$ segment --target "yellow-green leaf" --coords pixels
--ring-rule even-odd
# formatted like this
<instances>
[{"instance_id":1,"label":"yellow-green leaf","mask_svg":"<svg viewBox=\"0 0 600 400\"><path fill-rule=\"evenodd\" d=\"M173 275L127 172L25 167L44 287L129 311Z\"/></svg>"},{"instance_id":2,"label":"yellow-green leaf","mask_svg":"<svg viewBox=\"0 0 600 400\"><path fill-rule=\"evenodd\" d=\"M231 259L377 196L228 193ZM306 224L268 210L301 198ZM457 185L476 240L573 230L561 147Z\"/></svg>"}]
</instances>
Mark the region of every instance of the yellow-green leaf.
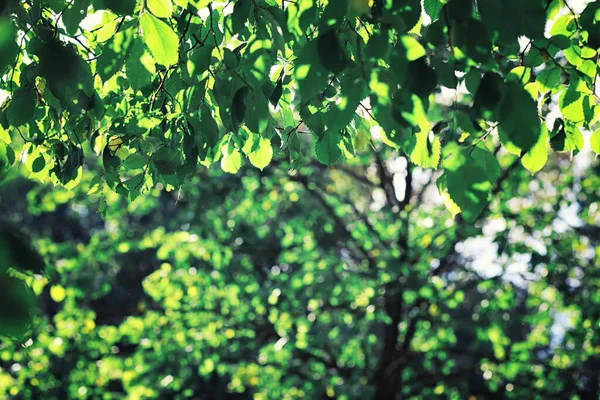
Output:
<instances>
[{"instance_id":1,"label":"yellow-green leaf","mask_svg":"<svg viewBox=\"0 0 600 400\"><path fill-rule=\"evenodd\" d=\"M172 0L148 0L147 5L151 12L156 16L160 18L168 18L172 16L173 7Z\"/></svg>"},{"instance_id":2,"label":"yellow-green leaf","mask_svg":"<svg viewBox=\"0 0 600 400\"><path fill-rule=\"evenodd\" d=\"M598 155L600 155L600 130L598 130L592 134L590 138L590 145L592 150Z\"/></svg>"},{"instance_id":3,"label":"yellow-green leaf","mask_svg":"<svg viewBox=\"0 0 600 400\"><path fill-rule=\"evenodd\" d=\"M522 165L533 174L541 170L546 163L548 159L547 140L548 136L547 129L545 125L543 125L541 134L536 144L523 156L522 161Z\"/></svg>"},{"instance_id":4,"label":"yellow-green leaf","mask_svg":"<svg viewBox=\"0 0 600 400\"><path fill-rule=\"evenodd\" d=\"M361 152L367 149L371 139L370 131L364 126L361 126L357 131L354 142L354 147L356 152Z\"/></svg>"},{"instance_id":5,"label":"yellow-green leaf","mask_svg":"<svg viewBox=\"0 0 600 400\"><path fill-rule=\"evenodd\" d=\"M152 55L156 62L164 66L169 66L178 62L179 38L170 26L153 15L148 13L143 13L139 20L140 26L143 33L144 40Z\"/></svg>"},{"instance_id":6,"label":"yellow-green leaf","mask_svg":"<svg viewBox=\"0 0 600 400\"><path fill-rule=\"evenodd\" d=\"M429 136L430 132L428 131L420 131L416 137L416 145L410 155L410 158L413 163L424 168L432 168L437 169L440 161L441 153L441 145L439 137L435 136L430 140Z\"/></svg>"},{"instance_id":7,"label":"yellow-green leaf","mask_svg":"<svg viewBox=\"0 0 600 400\"><path fill-rule=\"evenodd\" d=\"M271 162L273 154L273 149L270 140L261 137L258 149L248 155L248 157L252 165L262 170Z\"/></svg>"},{"instance_id":8,"label":"yellow-green leaf","mask_svg":"<svg viewBox=\"0 0 600 400\"><path fill-rule=\"evenodd\" d=\"M241 167L242 158L239 150L233 149L231 152L225 153L221 161L221 167L223 171L228 173L233 174L237 173Z\"/></svg>"}]
</instances>

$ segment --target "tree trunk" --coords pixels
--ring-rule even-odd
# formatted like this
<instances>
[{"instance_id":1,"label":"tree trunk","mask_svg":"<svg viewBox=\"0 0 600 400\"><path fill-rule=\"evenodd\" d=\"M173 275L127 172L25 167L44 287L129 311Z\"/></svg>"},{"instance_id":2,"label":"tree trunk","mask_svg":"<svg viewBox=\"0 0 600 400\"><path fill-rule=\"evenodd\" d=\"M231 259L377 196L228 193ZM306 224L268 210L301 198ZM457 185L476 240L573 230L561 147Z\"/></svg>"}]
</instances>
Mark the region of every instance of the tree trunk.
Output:
<instances>
[{"instance_id":1,"label":"tree trunk","mask_svg":"<svg viewBox=\"0 0 600 400\"><path fill-rule=\"evenodd\" d=\"M390 293L386 298L386 302L385 306L387 313L392 319L391 323L385 328L383 337L384 343L381 353L377 370L374 376L375 394L374 399L379 400L389 400L396 399L401 389L401 376L398 372L398 357L400 356L398 346L399 324L402 313L402 292L396 294Z\"/></svg>"}]
</instances>

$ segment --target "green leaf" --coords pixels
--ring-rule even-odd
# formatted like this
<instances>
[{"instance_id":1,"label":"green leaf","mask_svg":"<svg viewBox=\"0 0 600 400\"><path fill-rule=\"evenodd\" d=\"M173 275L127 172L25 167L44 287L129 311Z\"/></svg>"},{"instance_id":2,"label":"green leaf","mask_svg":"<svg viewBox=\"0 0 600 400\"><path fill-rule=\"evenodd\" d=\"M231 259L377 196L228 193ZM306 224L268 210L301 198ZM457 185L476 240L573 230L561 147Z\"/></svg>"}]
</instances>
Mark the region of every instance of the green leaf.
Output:
<instances>
[{"instance_id":1,"label":"green leaf","mask_svg":"<svg viewBox=\"0 0 600 400\"><path fill-rule=\"evenodd\" d=\"M502 142L505 147L509 147L513 146L523 152L527 152L538 142L541 132L540 121L536 104L527 91L520 84L513 82L507 83L503 100L499 106L498 115L498 131Z\"/></svg>"},{"instance_id":2,"label":"green leaf","mask_svg":"<svg viewBox=\"0 0 600 400\"><path fill-rule=\"evenodd\" d=\"M319 58L321 63L326 69L335 74L339 73L349 66L350 60L342 46L338 37L334 30L331 30L318 37L316 45Z\"/></svg>"},{"instance_id":3,"label":"green leaf","mask_svg":"<svg viewBox=\"0 0 600 400\"><path fill-rule=\"evenodd\" d=\"M3 307L0 307L0 336L7 337L16 340L22 340L28 332L32 324L35 307L35 297L32 291L22 280L6 275L0 275L0 303Z\"/></svg>"},{"instance_id":4,"label":"green leaf","mask_svg":"<svg viewBox=\"0 0 600 400\"><path fill-rule=\"evenodd\" d=\"M548 131L545 125L542 125L542 131L536 144L523 156L521 161L523 166L533 174L534 174L543 168L546 163L548 159L548 151L547 147L548 143Z\"/></svg>"},{"instance_id":5,"label":"green leaf","mask_svg":"<svg viewBox=\"0 0 600 400\"><path fill-rule=\"evenodd\" d=\"M473 108L480 113L486 114L494 111L497 106L501 101L504 95L505 85L502 78L497 73L488 72L482 77L476 92L474 100Z\"/></svg>"},{"instance_id":6,"label":"green leaf","mask_svg":"<svg viewBox=\"0 0 600 400\"><path fill-rule=\"evenodd\" d=\"M343 21L345 16L346 16L347 12L352 12L353 9L361 8L360 4L357 8L355 4L350 4L349 0L339 0L334 2L328 2L319 21L319 32L325 32L332 31L339 27Z\"/></svg>"},{"instance_id":7,"label":"green leaf","mask_svg":"<svg viewBox=\"0 0 600 400\"><path fill-rule=\"evenodd\" d=\"M246 103L246 98L250 91L248 87L244 86L237 90L233 97L231 108L231 116L232 126L233 132L237 132L239 128L244 121L244 116L245 118L247 108Z\"/></svg>"},{"instance_id":8,"label":"green leaf","mask_svg":"<svg viewBox=\"0 0 600 400\"><path fill-rule=\"evenodd\" d=\"M342 1L338 2L339 4L339 8L343 8L345 2L347 2L347 13L348 17L355 17L363 15L369 13L371 9L369 1L365 0L357 0L351 1L345 0L347 1Z\"/></svg>"},{"instance_id":9,"label":"green leaf","mask_svg":"<svg viewBox=\"0 0 600 400\"><path fill-rule=\"evenodd\" d=\"M228 69L235 69L238 65L238 58L232 50L226 48L224 49L223 50L223 61L225 65Z\"/></svg>"},{"instance_id":10,"label":"green leaf","mask_svg":"<svg viewBox=\"0 0 600 400\"><path fill-rule=\"evenodd\" d=\"M191 54L188 61L188 72L190 76L194 76L198 77L208 70L211 64L212 58L212 53L215 47L210 43L205 43L205 45L199 48L194 50Z\"/></svg>"},{"instance_id":11,"label":"green leaf","mask_svg":"<svg viewBox=\"0 0 600 400\"><path fill-rule=\"evenodd\" d=\"M592 134L590 138L590 146L592 150L593 151L598 155L600 155L600 130L598 130Z\"/></svg>"},{"instance_id":12,"label":"green leaf","mask_svg":"<svg viewBox=\"0 0 600 400\"><path fill-rule=\"evenodd\" d=\"M426 55L425 49L413 36L407 35L400 35L398 39L399 41L398 45L402 47L402 52L404 50L406 58L409 62L417 60Z\"/></svg>"},{"instance_id":13,"label":"green leaf","mask_svg":"<svg viewBox=\"0 0 600 400\"><path fill-rule=\"evenodd\" d=\"M129 170L140 169L138 168L143 168L147 165L148 161L148 157L144 155L135 153L127 157L123 163L124 167Z\"/></svg>"},{"instance_id":14,"label":"green leaf","mask_svg":"<svg viewBox=\"0 0 600 400\"><path fill-rule=\"evenodd\" d=\"M156 17L163 18L170 18L173 11L173 7L172 0L147 0L147 5L150 10Z\"/></svg>"},{"instance_id":15,"label":"green leaf","mask_svg":"<svg viewBox=\"0 0 600 400\"><path fill-rule=\"evenodd\" d=\"M501 2L494 0L478 0L478 7L482 21L490 32L497 32L499 42L506 43L516 41L519 36L526 36L531 39L543 38L546 20L545 7L549 3L545 0L530 0L526 2L519 0L505 0Z\"/></svg>"},{"instance_id":16,"label":"green leaf","mask_svg":"<svg viewBox=\"0 0 600 400\"><path fill-rule=\"evenodd\" d=\"M46 84L52 93L66 109L73 113L80 113L85 110L89 110L93 108L94 88L94 79L91 70L90 65L81 58L72 45L67 45L53 38L49 41L44 43L37 54L40 61L39 66L41 75L46 79Z\"/></svg>"},{"instance_id":17,"label":"green leaf","mask_svg":"<svg viewBox=\"0 0 600 400\"><path fill-rule=\"evenodd\" d=\"M563 50L569 48L571 45L571 40L568 36L561 34L553 36L550 38L550 42L559 48Z\"/></svg>"},{"instance_id":18,"label":"green leaf","mask_svg":"<svg viewBox=\"0 0 600 400\"><path fill-rule=\"evenodd\" d=\"M8 145L5 144L4 141L0 140L0 179L1 179L3 175L8 169L12 164L9 159L8 154Z\"/></svg>"},{"instance_id":19,"label":"green leaf","mask_svg":"<svg viewBox=\"0 0 600 400\"><path fill-rule=\"evenodd\" d=\"M464 133L466 133L472 136L478 136L477 133L481 131L481 128L473 118L466 113L458 110L455 114L455 117L457 125L462 131Z\"/></svg>"},{"instance_id":20,"label":"green leaf","mask_svg":"<svg viewBox=\"0 0 600 400\"><path fill-rule=\"evenodd\" d=\"M295 63L294 75L299 87L298 90L301 98L305 101L313 97L327 86L329 73L323 66L319 60L317 52L317 40L312 40L305 45L299 53L298 58Z\"/></svg>"},{"instance_id":21,"label":"green leaf","mask_svg":"<svg viewBox=\"0 0 600 400\"><path fill-rule=\"evenodd\" d=\"M143 13L139 20L141 29L143 34L144 41L148 47L153 57L157 63L167 67L177 63L179 50L179 38L171 27L151 14L147 13Z\"/></svg>"},{"instance_id":22,"label":"green leaf","mask_svg":"<svg viewBox=\"0 0 600 400\"><path fill-rule=\"evenodd\" d=\"M166 147L161 147L153 156L152 160L156 169L160 174L165 175L171 175L175 174L177 170L181 165L181 152L173 150Z\"/></svg>"},{"instance_id":23,"label":"green leaf","mask_svg":"<svg viewBox=\"0 0 600 400\"><path fill-rule=\"evenodd\" d=\"M432 21L435 21L438 17L443 5L441 1L442 0L424 0L423 3L423 9L428 16L429 16Z\"/></svg>"},{"instance_id":24,"label":"green leaf","mask_svg":"<svg viewBox=\"0 0 600 400\"><path fill-rule=\"evenodd\" d=\"M138 39L136 39L133 45L131 52L127 58L125 65L127 78L128 78L132 88L136 90L139 90L151 84L156 74L156 69L154 59L146 50L143 43Z\"/></svg>"},{"instance_id":25,"label":"green leaf","mask_svg":"<svg viewBox=\"0 0 600 400\"><path fill-rule=\"evenodd\" d=\"M271 162L273 155L273 149L270 140L261 137L259 142L258 149L257 149L249 154L248 157L252 165L262 170Z\"/></svg>"},{"instance_id":26,"label":"green leaf","mask_svg":"<svg viewBox=\"0 0 600 400\"><path fill-rule=\"evenodd\" d=\"M536 80L540 85L541 91L546 92L552 90L557 86L560 81L561 73L561 69L558 67L546 67L543 71L542 70L536 78Z\"/></svg>"},{"instance_id":27,"label":"green leaf","mask_svg":"<svg viewBox=\"0 0 600 400\"><path fill-rule=\"evenodd\" d=\"M370 38L365 48L365 52L367 57L374 59L379 59L383 57L390 51L389 40L389 33L386 31L376 31Z\"/></svg>"},{"instance_id":28,"label":"green leaf","mask_svg":"<svg viewBox=\"0 0 600 400\"><path fill-rule=\"evenodd\" d=\"M19 48L17 44L17 30L13 23L8 19L0 19L0 73L4 72L5 69L12 64L17 56Z\"/></svg>"},{"instance_id":29,"label":"green leaf","mask_svg":"<svg viewBox=\"0 0 600 400\"><path fill-rule=\"evenodd\" d=\"M481 82L482 78L481 72L477 69L474 68L469 70L465 76L464 82L466 87L469 92L473 94L477 93L479 86Z\"/></svg>"},{"instance_id":30,"label":"green leaf","mask_svg":"<svg viewBox=\"0 0 600 400\"><path fill-rule=\"evenodd\" d=\"M87 12L90 4L90 0L79 0L72 2L71 6L66 9L63 14L62 19L63 22L67 31L70 35L74 35L77 31L82 20L87 16Z\"/></svg>"},{"instance_id":31,"label":"green leaf","mask_svg":"<svg viewBox=\"0 0 600 400\"><path fill-rule=\"evenodd\" d=\"M420 97L424 104L426 110L428 107L428 99L430 94L433 93L437 85L437 77L435 71L427 63L424 57L408 63L408 70L405 84L403 88L415 94Z\"/></svg>"},{"instance_id":32,"label":"green leaf","mask_svg":"<svg viewBox=\"0 0 600 400\"><path fill-rule=\"evenodd\" d=\"M488 197L494 183L500 175L500 166L494 155L486 149L479 147L461 149L457 143L451 142L444 149L444 158L443 165L445 169L444 175L446 179L448 194L453 203L460 208L463 218L468 222L474 222L482 212L488 201Z\"/></svg>"},{"instance_id":33,"label":"green leaf","mask_svg":"<svg viewBox=\"0 0 600 400\"><path fill-rule=\"evenodd\" d=\"M230 145L229 151L224 150L223 157L221 161L221 167L223 171L227 173L234 174L238 172L241 167L242 159L240 151L236 148Z\"/></svg>"},{"instance_id":34,"label":"green leaf","mask_svg":"<svg viewBox=\"0 0 600 400\"><path fill-rule=\"evenodd\" d=\"M19 127L31 121L34 115L36 104L36 99L32 87L24 87L15 92L7 110L7 114L8 122L14 127Z\"/></svg>"},{"instance_id":35,"label":"green leaf","mask_svg":"<svg viewBox=\"0 0 600 400\"><path fill-rule=\"evenodd\" d=\"M45 268L45 263L42 257L32 246L29 239L22 235L15 227L10 224L3 222L0 232L0 271L4 270L8 267L16 268L24 272L30 272L36 274L41 274Z\"/></svg>"},{"instance_id":36,"label":"green leaf","mask_svg":"<svg viewBox=\"0 0 600 400\"><path fill-rule=\"evenodd\" d=\"M46 164L46 162L44 156L41 155L37 157L32 164L32 172L37 173L41 171L45 168Z\"/></svg>"},{"instance_id":37,"label":"green leaf","mask_svg":"<svg viewBox=\"0 0 600 400\"><path fill-rule=\"evenodd\" d=\"M540 48L534 47L530 47L525 56L523 62L523 66L532 68L537 67L545 63L544 57L548 57L546 50ZM544 54L541 53L544 52Z\"/></svg>"},{"instance_id":38,"label":"green leaf","mask_svg":"<svg viewBox=\"0 0 600 400\"><path fill-rule=\"evenodd\" d=\"M121 70L126 60L127 53L129 52L133 34L133 28L115 33L111 39L104 44L102 51L96 62L96 69L99 75L102 79L105 82ZM135 40L143 49L143 43L138 39Z\"/></svg>"},{"instance_id":39,"label":"green leaf","mask_svg":"<svg viewBox=\"0 0 600 400\"><path fill-rule=\"evenodd\" d=\"M556 151L565 151L566 137L565 124L563 120L559 118L554 121L553 129L550 136L550 144L552 148Z\"/></svg>"},{"instance_id":40,"label":"green leaf","mask_svg":"<svg viewBox=\"0 0 600 400\"><path fill-rule=\"evenodd\" d=\"M441 145L439 137L434 135L430 140L430 132L425 130L424 130L416 134L416 143L415 147L411 153L410 158L413 163L424 168L430 168L437 169L440 161L441 153Z\"/></svg>"},{"instance_id":41,"label":"green leaf","mask_svg":"<svg viewBox=\"0 0 600 400\"><path fill-rule=\"evenodd\" d=\"M122 184L127 190L127 197L129 201L133 201L136 197L140 195L144 184L144 181L147 176L144 172L140 172L140 173L136 175L129 179L125 180Z\"/></svg>"},{"instance_id":42,"label":"green leaf","mask_svg":"<svg viewBox=\"0 0 600 400\"><path fill-rule=\"evenodd\" d=\"M194 117L188 117L188 124L197 149L199 157L204 160L207 156L212 148L217 144L219 137L219 132L218 127L211 114L207 106L203 105L200 113L201 119Z\"/></svg>"},{"instance_id":43,"label":"green leaf","mask_svg":"<svg viewBox=\"0 0 600 400\"><path fill-rule=\"evenodd\" d=\"M519 82L524 85L530 81L531 75L531 68L526 67L522 66L518 66L509 71L506 77L507 81Z\"/></svg>"},{"instance_id":44,"label":"green leaf","mask_svg":"<svg viewBox=\"0 0 600 400\"><path fill-rule=\"evenodd\" d=\"M590 2L585 9L581 14L580 19L580 23L582 28L588 32L588 42L589 46L595 49L600 48L600 3L596 2Z\"/></svg>"},{"instance_id":45,"label":"green leaf","mask_svg":"<svg viewBox=\"0 0 600 400\"><path fill-rule=\"evenodd\" d=\"M270 102L272 106L276 108L283 93L283 79L279 79L276 84L274 89L269 98L269 102Z\"/></svg>"},{"instance_id":46,"label":"green leaf","mask_svg":"<svg viewBox=\"0 0 600 400\"><path fill-rule=\"evenodd\" d=\"M444 86L452 89L456 88L457 83L457 79L455 75L455 64L451 61L446 61L441 57L437 57L432 60L432 67L433 67L437 77L437 81ZM469 77L468 73L465 79Z\"/></svg>"},{"instance_id":47,"label":"green leaf","mask_svg":"<svg viewBox=\"0 0 600 400\"><path fill-rule=\"evenodd\" d=\"M579 151L583 149L585 143L584 138L578 126L574 124L567 122L563 130L557 135L552 139L552 144L556 151L563 151L567 152L574 151Z\"/></svg>"},{"instance_id":48,"label":"green leaf","mask_svg":"<svg viewBox=\"0 0 600 400\"><path fill-rule=\"evenodd\" d=\"M394 0L385 2L385 7L390 10L393 14L394 27L401 33L407 32L413 29L419 22L422 13L421 4L421 0Z\"/></svg>"},{"instance_id":49,"label":"green leaf","mask_svg":"<svg viewBox=\"0 0 600 400\"><path fill-rule=\"evenodd\" d=\"M340 79L340 88L339 99L336 103L331 103L328 111L323 114L323 120L326 124L328 130L342 130L351 122L352 118L356 115L356 111L360 103L366 96L366 88L361 74L360 67L356 67L347 71Z\"/></svg>"},{"instance_id":50,"label":"green leaf","mask_svg":"<svg viewBox=\"0 0 600 400\"><path fill-rule=\"evenodd\" d=\"M445 2L443 13L443 18L447 24L451 24L464 19L468 19L472 16L473 12L473 4L471 0L449 0Z\"/></svg>"},{"instance_id":51,"label":"green leaf","mask_svg":"<svg viewBox=\"0 0 600 400\"><path fill-rule=\"evenodd\" d=\"M251 90L245 101L247 108L247 110L244 122L247 128L251 131L258 134L263 134L267 128L272 119L269 109L269 104L267 98L262 90Z\"/></svg>"},{"instance_id":52,"label":"green leaf","mask_svg":"<svg viewBox=\"0 0 600 400\"><path fill-rule=\"evenodd\" d=\"M116 156L115 156L109 148L109 146L106 146L103 151L102 155L102 159L104 168L108 173L112 173L116 171L119 167L122 161Z\"/></svg>"},{"instance_id":53,"label":"green leaf","mask_svg":"<svg viewBox=\"0 0 600 400\"><path fill-rule=\"evenodd\" d=\"M468 57L477 63L484 64L491 60L492 43L485 25L479 21L472 18L467 18L455 22L452 26L451 32L452 34L452 43L464 53Z\"/></svg>"},{"instance_id":54,"label":"green leaf","mask_svg":"<svg viewBox=\"0 0 600 400\"><path fill-rule=\"evenodd\" d=\"M203 134L205 139L208 146L212 147L216 145L218 141L219 137L219 131L218 126L207 105L203 105L201 109L201 119L203 130Z\"/></svg>"},{"instance_id":55,"label":"green leaf","mask_svg":"<svg viewBox=\"0 0 600 400\"><path fill-rule=\"evenodd\" d=\"M323 134L323 136L316 141L315 146L315 152L317 159L325 165L330 166L340 159L342 152L340 148L340 142L342 141L342 137L338 131L328 131Z\"/></svg>"},{"instance_id":56,"label":"green leaf","mask_svg":"<svg viewBox=\"0 0 600 400\"><path fill-rule=\"evenodd\" d=\"M553 149L558 152L581 151L585 145L583 135L582 135L578 125L571 122L560 119L556 119L553 128L550 139L550 144Z\"/></svg>"},{"instance_id":57,"label":"green leaf","mask_svg":"<svg viewBox=\"0 0 600 400\"><path fill-rule=\"evenodd\" d=\"M109 9L119 15L132 15L134 11L136 3L136 0L97 0L94 4L94 9Z\"/></svg>"},{"instance_id":58,"label":"green leaf","mask_svg":"<svg viewBox=\"0 0 600 400\"><path fill-rule=\"evenodd\" d=\"M561 113L565 119L577 124L583 124L586 119L585 110L586 107L589 103L589 96L579 91L576 85L572 83L567 90L563 91L558 102Z\"/></svg>"},{"instance_id":59,"label":"green leaf","mask_svg":"<svg viewBox=\"0 0 600 400\"><path fill-rule=\"evenodd\" d=\"M231 18L232 18L232 28L234 32L239 33L243 31L245 23L248 19L252 5L253 4L251 0L237 0L235 3Z\"/></svg>"}]
</instances>

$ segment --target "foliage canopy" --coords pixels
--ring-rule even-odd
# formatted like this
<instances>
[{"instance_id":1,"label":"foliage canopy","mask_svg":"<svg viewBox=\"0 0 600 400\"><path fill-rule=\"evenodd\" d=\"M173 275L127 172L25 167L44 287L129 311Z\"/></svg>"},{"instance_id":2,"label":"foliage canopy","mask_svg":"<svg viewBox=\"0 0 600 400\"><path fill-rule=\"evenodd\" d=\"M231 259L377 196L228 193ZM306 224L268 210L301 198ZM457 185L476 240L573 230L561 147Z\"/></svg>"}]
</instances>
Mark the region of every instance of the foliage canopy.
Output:
<instances>
[{"instance_id":1,"label":"foliage canopy","mask_svg":"<svg viewBox=\"0 0 600 400\"><path fill-rule=\"evenodd\" d=\"M593 129L600 113L594 91L599 33L597 18L598 3L593 2L579 15L563 0L543 0L499 2L491 0L370 0L310 1L242 0L231 2L196 0L111 1L107 0L13 0L5 2L0 30L2 89L7 93L0 118L3 130L0 147L2 171L15 162L17 153L24 153L32 176L73 187L79 181L85 160L101 163L104 170L92 184L94 193L110 189L132 199L159 182L177 189L202 166L220 163L223 170L233 174L247 161L259 169L267 167L275 153L288 154L290 168L296 168L313 155L328 167L381 142L409 156L412 162L424 168L443 169L439 190L446 194L450 210L472 221L483 208L499 167L491 151L498 142L509 152L522 157L524 167L535 173L546 163L549 142L555 151L580 152L584 143L580 128ZM600 133L592 135L592 147L599 151ZM557 106L561 115L550 114Z\"/></svg>"},{"instance_id":2,"label":"foliage canopy","mask_svg":"<svg viewBox=\"0 0 600 400\"><path fill-rule=\"evenodd\" d=\"M155 189L131 202L114 193L107 195L105 217L94 212L100 200L86 193L95 171L83 171L82 184L71 191L16 178L0 188L0 213L18 221L38 238L38 247L48 262L47 278L27 278L42 307L31 334L21 342L0 341L0 397L23 399L121 399L205 398L220 399L389 399L401 394L406 399L438 398L577 399L597 398L600 391L600 305L599 162L581 174L574 173L569 157L551 158L547 167L532 178L528 171L513 167L489 208L475 224L451 219L438 196L433 176L417 168L408 168L405 205L393 195L373 202L373 195L390 185L389 180L379 181L374 156L362 163L326 168L315 162L290 176L285 165L274 165L262 172L248 164L235 176L211 168L190 179L179 193ZM15 301L1 297L0 316ZM393 177L392 165L379 169Z\"/></svg>"}]
</instances>

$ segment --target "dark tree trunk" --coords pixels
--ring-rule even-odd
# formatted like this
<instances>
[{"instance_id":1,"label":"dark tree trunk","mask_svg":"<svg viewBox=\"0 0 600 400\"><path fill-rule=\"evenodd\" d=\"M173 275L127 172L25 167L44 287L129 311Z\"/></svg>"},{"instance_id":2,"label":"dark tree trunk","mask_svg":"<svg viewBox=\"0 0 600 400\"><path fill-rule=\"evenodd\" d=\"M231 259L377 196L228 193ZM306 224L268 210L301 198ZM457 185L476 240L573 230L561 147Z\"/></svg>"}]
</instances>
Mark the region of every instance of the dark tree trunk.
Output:
<instances>
[{"instance_id":1,"label":"dark tree trunk","mask_svg":"<svg viewBox=\"0 0 600 400\"><path fill-rule=\"evenodd\" d=\"M391 323L385 327L383 338L384 344L382 348L377 370L374 376L375 394L374 399L379 400L391 400L396 398L401 390L401 375L398 370L401 366L398 359L400 355L398 344L398 340L399 330L398 326L402 313L402 293L390 293L386 297L386 302L385 306L387 314L392 318ZM391 290L390 286L387 290Z\"/></svg>"}]
</instances>

